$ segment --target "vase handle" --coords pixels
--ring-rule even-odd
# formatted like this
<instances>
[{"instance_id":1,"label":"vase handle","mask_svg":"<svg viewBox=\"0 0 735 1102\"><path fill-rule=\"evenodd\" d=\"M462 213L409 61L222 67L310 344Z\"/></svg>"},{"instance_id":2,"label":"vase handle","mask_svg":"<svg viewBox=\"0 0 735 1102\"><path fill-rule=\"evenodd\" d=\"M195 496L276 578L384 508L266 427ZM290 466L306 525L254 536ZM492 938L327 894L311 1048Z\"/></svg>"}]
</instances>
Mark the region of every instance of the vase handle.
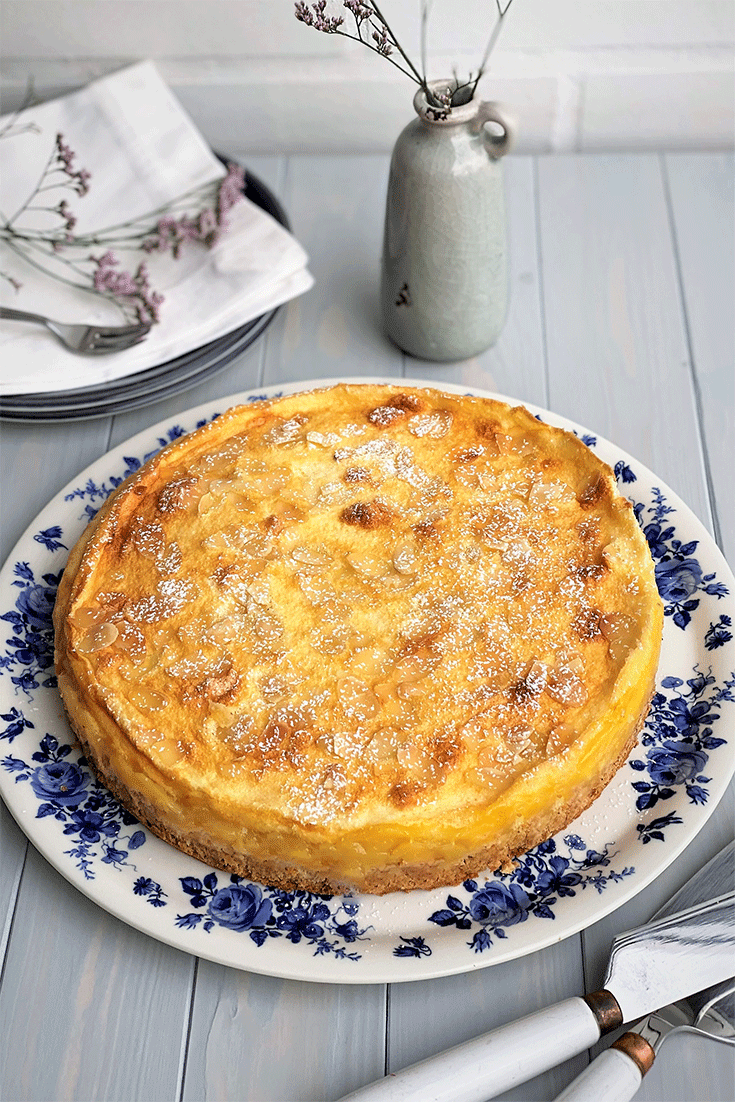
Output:
<instances>
[{"instance_id":1,"label":"vase handle","mask_svg":"<svg viewBox=\"0 0 735 1102\"><path fill-rule=\"evenodd\" d=\"M483 130L483 135L488 153L494 159L498 159L508 152L515 137L513 124L497 104L493 102L483 101L480 105L476 120L479 129ZM493 122L502 128L502 134L495 134L482 129L487 122Z\"/></svg>"}]
</instances>

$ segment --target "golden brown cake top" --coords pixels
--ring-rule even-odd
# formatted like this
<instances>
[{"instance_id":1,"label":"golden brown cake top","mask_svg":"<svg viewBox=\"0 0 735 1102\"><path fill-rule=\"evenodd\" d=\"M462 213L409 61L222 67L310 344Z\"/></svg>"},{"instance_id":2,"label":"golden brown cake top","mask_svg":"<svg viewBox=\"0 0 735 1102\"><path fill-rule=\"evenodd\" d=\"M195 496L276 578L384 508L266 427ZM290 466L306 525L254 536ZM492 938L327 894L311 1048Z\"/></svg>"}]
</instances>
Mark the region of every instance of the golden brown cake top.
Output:
<instances>
[{"instance_id":1,"label":"golden brown cake top","mask_svg":"<svg viewBox=\"0 0 735 1102\"><path fill-rule=\"evenodd\" d=\"M611 470L573 435L541 423L521 406L409 387L341 386L236 408L160 453L127 482L96 518L73 584L65 633L66 658L84 692L113 717L132 754L144 754L176 786L177 776L210 795L234 796L306 826L402 818L458 806L488 803L520 774L563 752L600 712L657 599L650 557L629 503L619 496Z\"/></svg>"}]
</instances>

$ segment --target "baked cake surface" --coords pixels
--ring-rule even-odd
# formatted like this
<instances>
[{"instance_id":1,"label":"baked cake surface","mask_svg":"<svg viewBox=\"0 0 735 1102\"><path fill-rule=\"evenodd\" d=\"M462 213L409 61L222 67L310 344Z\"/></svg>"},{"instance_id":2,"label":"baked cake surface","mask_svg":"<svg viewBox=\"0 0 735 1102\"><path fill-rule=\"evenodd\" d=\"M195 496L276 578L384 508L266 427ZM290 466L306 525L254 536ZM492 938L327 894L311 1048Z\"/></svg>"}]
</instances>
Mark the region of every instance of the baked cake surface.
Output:
<instances>
[{"instance_id":1,"label":"baked cake surface","mask_svg":"<svg viewBox=\"0 0 735 1102\"><path fill-rule=\"evenodd\" d=\"M238 407L161 451L110 496L71 553L55 606L57 675L68 717L96 773L128 808L160 837L208 863L272 885L324 892L351 890L379 893L451 884L502 864L566 826L596 798L632 749L653 693L663 616L647 545L628 502L618 494L613 472L574 436L500 402L401 386L343 386Z\"/></svg>"}]
</instances>

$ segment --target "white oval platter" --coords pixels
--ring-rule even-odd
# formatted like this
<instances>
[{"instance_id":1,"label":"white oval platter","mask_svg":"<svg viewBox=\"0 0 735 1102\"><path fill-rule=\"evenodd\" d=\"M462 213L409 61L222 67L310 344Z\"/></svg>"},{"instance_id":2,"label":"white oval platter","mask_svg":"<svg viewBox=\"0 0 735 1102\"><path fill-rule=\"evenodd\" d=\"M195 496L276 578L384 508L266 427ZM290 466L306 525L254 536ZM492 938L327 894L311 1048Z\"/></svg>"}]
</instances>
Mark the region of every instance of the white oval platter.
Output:
<instances>
[{"instance_id":1,"label":"white oval platter","mask_svg":"<svg viewBox=\"0 0 735 1102\"><path fill-rule=\"evenodd\" d=\"M0 575L0 615L8 637L0 648L0 793L28 838L57 870L95 903L148 935L198 956L249 971L310 981L360 983L410 981L463 972L523 956L569 936L605 916L642 889L666 868L703 827L735 771L735 643L733 639L733 577L710 535L682 501L651 472L616 447L563 418L529 405L539 418L575 432L614 469L622 490L632 501L651 548L666 615L656 695L639 744L595 804L569 828L524 856L510 875L488 874L448 889L383 896L320 897L309 893L277 891L208 867L175 850L139 826L93 778L66 722L53 675L51 614L56 587L69 551L92 515L119 482L165 444L233 405L335 384L335 379L266 388L207 403L144 431L97 460L48 504L19 541ZM487 394L480 390L439 383L443 390ZM397 382L401 379L345 379L344 382Z\"/></svg>"}]
</instances>

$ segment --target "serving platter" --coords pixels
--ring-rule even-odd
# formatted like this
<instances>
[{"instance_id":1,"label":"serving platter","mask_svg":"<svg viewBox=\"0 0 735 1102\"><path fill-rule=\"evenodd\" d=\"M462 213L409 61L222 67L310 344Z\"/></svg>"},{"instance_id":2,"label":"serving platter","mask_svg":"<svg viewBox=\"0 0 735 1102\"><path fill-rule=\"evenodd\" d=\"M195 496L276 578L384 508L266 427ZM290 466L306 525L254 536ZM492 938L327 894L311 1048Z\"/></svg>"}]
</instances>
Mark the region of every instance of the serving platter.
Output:
<instances>
[{"instance_id":1,"label":"serving platter","mask_svg":"<svg viewBox=\"0 0 735 1102\"><path fill-rule=\"evenodd\" d=\"M567 829L523 856L510 874L488 874L449 888L387 895L324 896L271 889L206 866L168 846L139 825L91 775L66 721L54 678L51 615L57 585L70 548L109 493L162 446L235 404L256 402L273 395L333 385L336 379L259 389L205 404L150 428L97 460L49 502L20 540L0 574L0 616L8 631L0 652L0 792L18 823L45 858L84 894L122 920L161 941L220 963L269 975L323 982L374 983L424 979L488 966L533 952L587 927L639 892L670 864L705 824L735 771L735 665L733 577L710 535L684 503L650 471L612 444L561 417L528 404L539 418L574 432L614 469L622 491L631 499L650 546L666 615L656 694L638 746L595 804ZM512 400L477 389L441 384L444 389ZM401 382L395 379L350 379L345 382Z\"/></svg>"}]
</instances>

